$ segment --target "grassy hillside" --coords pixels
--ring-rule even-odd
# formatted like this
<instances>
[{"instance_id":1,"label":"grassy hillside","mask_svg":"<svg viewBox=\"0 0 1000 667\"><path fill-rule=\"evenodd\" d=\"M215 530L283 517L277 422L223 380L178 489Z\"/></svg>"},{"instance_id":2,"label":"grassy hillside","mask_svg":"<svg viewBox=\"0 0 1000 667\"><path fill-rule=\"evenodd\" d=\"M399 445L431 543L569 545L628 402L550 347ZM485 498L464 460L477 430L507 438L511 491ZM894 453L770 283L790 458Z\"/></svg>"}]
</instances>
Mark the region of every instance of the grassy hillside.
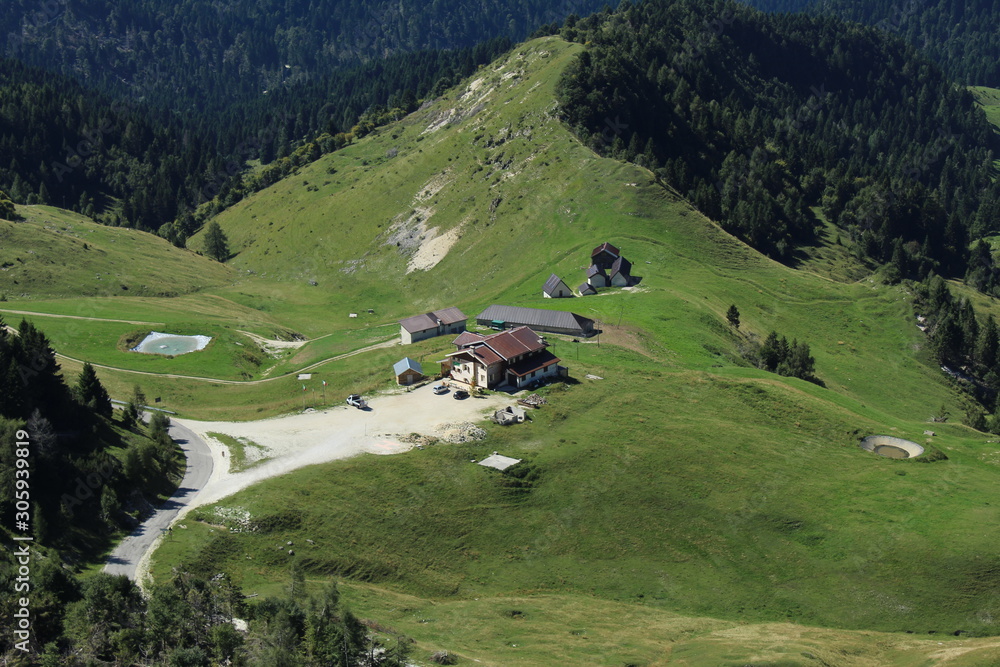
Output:
<instances>
[{"instance_id":1,"label":"grassy hillside","mask_svg":"<svg viewBox=\"0 0 1000 667\"><path fill-rule=\"evenodd\" d=\"M656 184L645 170L594 156L556 122L552 91L559 72L581 47L552 39L514 51L508 63L489 68L420 112L312 165L227 211L219 219L238 255L231 262L240 277L232 285L177 299L79 299L26 303L12 300L6 307L91 317L168 323L192 331L208 324L275 337L297 332L315 339L297 351L250 368L235 365L238 337L212 363L202 364L198 357L156 360L114 349L121 335L134 327L120 323L90 329L73 320L45 319L59 350L71 357L138 371L258 379L275 377L390 337L397 318L440 306L458 305L471 315L493 302L575 310L606 323L622 320L640 331L666 364L703 369L732 365L737 341L720 322L728 304L737 303L748 331L762 336L772 328L810 342L828 387L866 403L925 417L950 397L934 371L913 357L923 338L910 324L906 292L863 283L836 285L820 276L791 271L750 251ZM557 303L540 297L540 285L553 270L574 286L583 281L589 249L604 239L621 246L644 278L640 292ZM129 388L135 381L157 385L157 393L182 412L198 417L230 408L230 394L156 377L101 370L107 382ZM267 383L237 390L267 414L293 409L299 399ZM885 380L866 371L885 367L885 359L899 370L898 385L914 389L888 398L881 389ZM358 376L343 381L370 388L378 384ZM840 265L850 259L830 252Z\"/></svg>"},{"instance_id":2,"label":"grassy hillside","mask_svg":"<svg viewBox=\"0 0 1000 667\"><path fill-rule=\"evenodd\" d=\"M521 47L429 106L238 204L218 218L238 255L225 267L157 243L129 249L100 271L149 270L165 288L173 277L157 268L173 257L193 293L172 297L114 298L69 280L48 299L11 299L0 311L33 310L60 353L110 366L97 371L115 396L126 396L134 383L188 417L249 419L301 408L301 383L286 373L392 338L399 317L453 304L473 315L492 302L573 310L599 320L603 336L577 345L555 336L555 350L580 382L550 392L551 403L529 424L501 431L474 445L442 445L397 457L366 457L296 472L223 502L248 507L266 530L241 535L222 532L208 507L157 554L156 571L161 577L175 564L209 574L226 570L250 592L279 593L288 565L275 543L317 544L298 551L313 581L346 576L354 605L428 643L494 664L580 663L599 653L608 664L659 662L667 652L692 664L810 664L812 654L832 664L928 664L938 645L877 635L758 624L773 621L864 630L996 634L998 568L994 546L1000 520L990 502L1000 461L994 443L958 424L926 424L943 407L960 416L957 398L925 352L906 288L852 280L833 238L797 270L769 261L729 236L635 166L597 157L560 124L552 92L559 74L581 48L551 37ZM551 271L579 285L591 248L604 240L620 246L643 278L640 288L560 301L542 299L540 287ZM810 343L824 387L763 373L740 360L738 349L772 330ZM383 348L319 365L312 381L329 380L328 402L341 402L343 393L386 387L400 348ZM161 326L173 332L214 334L215 348L173 359L143 357L117 348L123 335ZM928 464L881 459L857 449L858 437L887 432L934 445L949 459ZM247 369L236 362L251 341L242 331L269 337L308 336L311 342ZM87 227L87 239L56 234L67 266L92 236L116 251L136 232ZM525 459L526 483L468 463L495 449ZM410 356L437 358L449 342L441 338L407 348ZM996 648L952 639L968 661ZM724 321L730 303L741 309L740 332ZM163 258L125 259L161 247ZM184 375L212 376L227 382L186 379ZM74 373L78 362L62 359L63 370Z\"/></svg>"},{"instance_id":3,"label":"grassy hillside","mask_svg":"<svg viewBox=\"0 0 1000 667\"><path fill-rule=\"evenodd\" d=\"M1000 129L1000 89L977 86L970 88L977 101L982 107L989 121Z\"/></svg>"},{"instance_id":4,"label":"grassy hillside","mask_svg":"<svg viewBox=\"0 0 1000 667\"><path fill-rule=\"evenodd\" d=\"M308 167L224 213L219 220L238 254L231 263L246 277L211 293L312 337L327 336L301 348L284 368L309 362L362 337L402 316L454 304L472 314L494 302L573 310L601 321L602 343L556 340L556 351L580 382L550 389L551 405L534 414L535 422L506 430L490 427L488 440L470 445L442 445L396 457L367 457L311 468L260 485L220 504L248 508L262 529L230 535L210 507L200 511L157 555L154 570L161 577L178 564L206 574L226 570L251 593L278 594L290 563L275 544L316 542L297 550L313 581L347 577L355 604L437 648L451 648L487 664L605 663L657 664L671 651L680 664L935 664L938 641L746 624L773 622L922 634L996 634L998 567L994 547L1000 519L990 499L998 476L996 444L959 424L927 424L943 408L960 415L957 398L925 351L906 287L831 280L821 262L806 262L800 271L769 261L726 234L636 167L597 157L560 125L552 94L554 82L580 47L552 38L531 42L418 113ZM643 278L640 288L562 301L541 299L540 285L553 270L573 286L582 281L590 249L604 240L619 245ZM824 387L767 374L740 361L738 349L772 329L810 343ZM192 415L219 415L231 401L240 415L257 395L264 413L295 407L273 383L212 388L164 382L163 391ZM929 463L881 459L857 448L859 436L892 433L941 449L948 459ZM322 366L323 377L388 383L385 361L401 351L388 349ZM491 472L468 462L494 450L525 459L523 478ZM949 638L960 664L988 664L996 645ZM456 240L432 267L422 260L451 232ZM724 312L734 302L743 314L739 333L726 324ZM683 614L682 630L662 631L666 612ZM448 343L426 341L417 353L434 355ZM601 614L615 614L608 626L594 629Z\"/></svg>"},{"instance_id":5,"label":"grassy hillside","mask_svg":"<svg viewBox=\"0 0 1000 667\"><path fill-rule=\"evenodd\" d=\"M580 47L551 38L514 51L508 61L486 70L430 107L342 151L326 157L227 211L219 219L238 254L231 264L256 278L217 292L223 297L267 313L310 336L360 326L347 315L374 307L376 314L362 322L389 323L400 317L447 305L458 305L471 315L493 302L573 310L607 324L622 320L643 331L665 365L706 369L731 365L736 339L721 324L726 307L736 302L750 331L762 336L772 328L810 342L827 386L859 400L925 417L947 394L933 371L915 359L911 349L921 344L921 333L905 323L910 316L905 292L868 283L836 284L818 275L792 271L748 249L652 181L648 171L593 155L556 122L552 90L558 74ZM541 283L554 271L575 287L583 280L590 249L605 239L619 246L644 278L639 291L557 302L540 297ZM457 240L434 267L407 271L423 249L451 233ZM899 382L916 390L886 398L882 379L869 372L890 359ZM309 345L300 351L299 361L322 358L322 347ZM414 237L412 245L395 232L408 223Z\"/></svg>"},{"instance_id":6,"label":"grassy hillside","mask_svg":"<svg viewBox=\"0 0 1000 667\"><path fill-rule=\"evenodd\" d=\"M25 220L17 222L0 221L0 294L11 300L34 300L73 296L147 296L172 297L231 282L233 272L221 264L174 247L166 241L146 233L96 224L85 217L65 210L44 206L21 206L16 209Z\"/></svg>"}]
</instances>

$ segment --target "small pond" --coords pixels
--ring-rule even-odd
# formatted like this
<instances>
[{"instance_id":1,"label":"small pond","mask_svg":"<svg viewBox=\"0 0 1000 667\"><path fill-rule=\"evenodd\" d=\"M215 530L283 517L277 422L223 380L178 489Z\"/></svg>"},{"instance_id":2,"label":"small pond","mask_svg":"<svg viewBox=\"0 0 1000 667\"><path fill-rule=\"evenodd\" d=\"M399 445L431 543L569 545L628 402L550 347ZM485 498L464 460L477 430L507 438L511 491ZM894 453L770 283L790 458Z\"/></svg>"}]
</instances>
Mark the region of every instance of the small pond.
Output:
<instances>
[{"instance_id":1,"label":"small pond","mask_svg":"<svg viewBox=\"0 0 1000 667\"><path fill-rule=\"evenodd\" d=\"M152 332L131 351L149 354L156 354L174 356L180 355L204 349L211 342L211 337L201 335L187 336L156 332Z\"/></svg>"},{"instance_id":2,"label":"small pond","mask_svg":"<svg viewBox=\"0 0 1000 667\"><path fill-rule=\"evenodd\" d=\"M887 458L900 459L912 458L924 454L924 447L914 442L891 436L881 435L872 435L863 439L860 444L861 448Z\"/></svg>"}]
</instances>

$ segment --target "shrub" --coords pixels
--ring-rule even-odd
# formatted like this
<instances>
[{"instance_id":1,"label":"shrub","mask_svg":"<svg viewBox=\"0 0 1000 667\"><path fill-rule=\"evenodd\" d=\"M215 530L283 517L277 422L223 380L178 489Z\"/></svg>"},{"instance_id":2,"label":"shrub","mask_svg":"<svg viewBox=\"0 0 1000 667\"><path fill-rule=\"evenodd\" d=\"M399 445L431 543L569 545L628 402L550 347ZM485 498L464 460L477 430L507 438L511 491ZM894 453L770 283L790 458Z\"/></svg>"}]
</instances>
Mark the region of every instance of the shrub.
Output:
<instances>
[{"instance_id":1,"label":"shrub","mask_svg":"<svg viewBox=\"0 0 1000 667\"><path fill-rule=\"evenodd\" d=\"M430 656L430 661L436 664L443 665L453 665L457 663L457 659L446 651L437 651Z\"/></svg>"}]
</instances>

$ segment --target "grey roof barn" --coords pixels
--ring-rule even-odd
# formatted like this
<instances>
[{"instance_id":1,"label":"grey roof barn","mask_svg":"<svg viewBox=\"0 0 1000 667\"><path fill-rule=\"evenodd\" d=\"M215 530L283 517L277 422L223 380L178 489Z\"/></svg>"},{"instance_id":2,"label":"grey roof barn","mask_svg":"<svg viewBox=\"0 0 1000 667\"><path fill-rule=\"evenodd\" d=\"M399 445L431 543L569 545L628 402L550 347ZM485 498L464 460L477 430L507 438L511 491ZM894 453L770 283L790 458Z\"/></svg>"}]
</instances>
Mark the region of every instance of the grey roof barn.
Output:
<instances>
[{"instance_id":1,"label":"grey roof barn","mask_svg":"<svg viewBox=\"0 0 1000 667\"><path fill-rule=\"evenodd\" d=\"M593 320L571 312L500 305L495 304L488 307L477 316L477 323L488 327L495 322L503 322L508 327L527 326L535 330L581 336L589 336L595 333Z\"/></svg>"},{"instance_id":2,"label":"grey roof barn","mask_svg":"<svg viewBox=\"0 0 1000 667\"><path fill-rule=\"evenodd\" d=\"M553 272L543 286L543 296L547 298L561 298L572 297L573 293L563 280L562 280Z\"/></svg>"}]
</instances>

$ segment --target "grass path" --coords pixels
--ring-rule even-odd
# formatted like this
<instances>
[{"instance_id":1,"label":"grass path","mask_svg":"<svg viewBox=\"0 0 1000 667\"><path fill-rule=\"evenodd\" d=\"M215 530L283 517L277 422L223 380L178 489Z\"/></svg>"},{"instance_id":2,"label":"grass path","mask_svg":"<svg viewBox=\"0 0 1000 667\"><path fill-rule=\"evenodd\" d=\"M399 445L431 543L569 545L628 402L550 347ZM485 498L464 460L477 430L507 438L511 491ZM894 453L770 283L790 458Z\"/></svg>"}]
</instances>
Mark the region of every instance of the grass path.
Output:
<instances>
[{"instance_id":1,"label":"grass path","mask_svg":"<svg viewBox=\"0 0 1000 667\"><path fill-rule=\"evenodd\" d=\"M92 317L59 314L45 313L32 311L16 310L0 309L0 313L5 313L66 319L107 322L154 326L166 324L163 322L154 322Z\"/></svg>"},{"instance_id":2,"label":"grass path","mask_svg":"<svg viewBox=\"0 0 1000 667\"><path fill-rule=\"evenodd\" d=\"M91 362L94 368L146 376L207 382L230 385L256 385L282 379L313 370L330 362L341 360L370 351L392 347L395 343L395 335L387 340L348 352L323 359L296 370L290 371L280 375L254 380L229 380L209 377L136 370ZM166 324L162 322L154 322L45 313L31 311L0 309L4 313L103 322L122 323L153 326ZM55 357L83 365L85 360L56 352ZM302 341L302 345L330 337L337 332L332 332L306 341ZM242 332L261 344L267 341L264 338L250 332ZM6 328L13 333L17 334L17 329L8 325Z\"/></svg>"},{"instance_id":3,"label":"grass path","mask_svg":"<svg viewBox=\"0 0 1000 667\"><path fill-rule=\"evenodd\" d=\"M299 369L276 376L254 380L228 380L215 378L143 371L92 363L94 368L126 373L164 378L190 380L227 385L257 385L282 379L313 370L327 363L345 359L356 355L375 350L395 346L395 338L321 360ZM86 361L55 352L55 357L80 364Z\"/></svg>"}]
</instances>

